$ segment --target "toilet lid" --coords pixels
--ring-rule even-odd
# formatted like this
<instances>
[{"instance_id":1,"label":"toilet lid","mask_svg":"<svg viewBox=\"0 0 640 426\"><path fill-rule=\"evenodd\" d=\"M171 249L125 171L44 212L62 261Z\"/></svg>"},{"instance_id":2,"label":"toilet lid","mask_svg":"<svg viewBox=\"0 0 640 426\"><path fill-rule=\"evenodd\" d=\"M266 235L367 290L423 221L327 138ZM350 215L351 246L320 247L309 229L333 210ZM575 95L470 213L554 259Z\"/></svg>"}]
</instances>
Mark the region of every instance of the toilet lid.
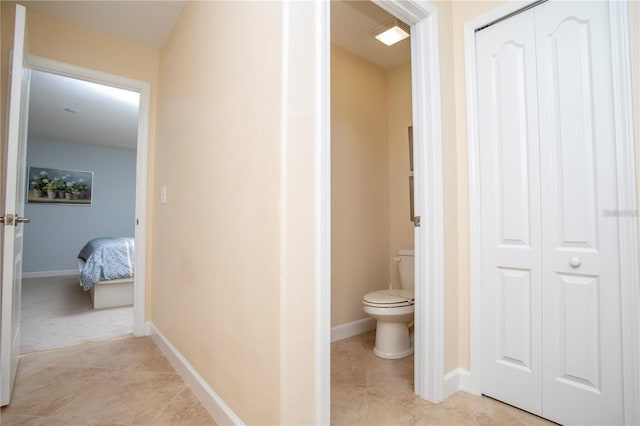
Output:
<instances>
[{"instance_id":1,"label":"toilet lid","mask_svg":"<svg viewBox=\"0 0 640 426\"><path fill-rule=\"evenodd\" d=\"M368 305L376 306L395 307L410 305L414 303L414 293L412 290L400 289L389 289L387 290L382 290L369 293L363 297L363 302Z\"/></svg>"}]
</instances>

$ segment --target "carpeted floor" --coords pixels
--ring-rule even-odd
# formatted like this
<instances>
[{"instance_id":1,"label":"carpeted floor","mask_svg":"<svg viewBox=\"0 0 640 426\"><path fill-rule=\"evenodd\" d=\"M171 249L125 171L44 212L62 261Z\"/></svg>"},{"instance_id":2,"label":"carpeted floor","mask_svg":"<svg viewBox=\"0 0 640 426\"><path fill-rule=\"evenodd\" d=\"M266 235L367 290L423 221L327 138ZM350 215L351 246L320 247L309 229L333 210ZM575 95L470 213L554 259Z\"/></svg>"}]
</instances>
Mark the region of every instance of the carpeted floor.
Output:
<instances>
[{"instance_id":1,"label":"carpeted floor","mask_svg":"<svg viewBox=\"0 0 640 426\"><path fill-rule=\"evenodd\" d=\"M22 334L21 339L21 353L64 347L90 341L104 340L132 334L133 314L133 306L95 310L93 309L89 293L83 291L78 282L78 276L73 277L56 277L23 279L21 313Z\"/></svg>"}]
</instances>

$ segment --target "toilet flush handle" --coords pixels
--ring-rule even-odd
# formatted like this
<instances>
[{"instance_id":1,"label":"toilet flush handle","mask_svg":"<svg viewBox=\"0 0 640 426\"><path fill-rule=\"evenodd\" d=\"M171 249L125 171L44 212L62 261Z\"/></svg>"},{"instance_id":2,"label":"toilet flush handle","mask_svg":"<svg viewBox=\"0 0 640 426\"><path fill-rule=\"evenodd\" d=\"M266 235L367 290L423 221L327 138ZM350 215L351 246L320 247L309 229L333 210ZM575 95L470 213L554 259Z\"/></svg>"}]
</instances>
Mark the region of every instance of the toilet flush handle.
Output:
<instances>
[{"instance_id":1,"label":"toilet flush handle","mask_svg":"<svg viewBox=\"0 0 640 426\"><path fill-rule=\"evenodd\" d=\"M401 261L401 258L397 256L393 258L394 261L399 262Z\"/></svg>"}]
</instances>

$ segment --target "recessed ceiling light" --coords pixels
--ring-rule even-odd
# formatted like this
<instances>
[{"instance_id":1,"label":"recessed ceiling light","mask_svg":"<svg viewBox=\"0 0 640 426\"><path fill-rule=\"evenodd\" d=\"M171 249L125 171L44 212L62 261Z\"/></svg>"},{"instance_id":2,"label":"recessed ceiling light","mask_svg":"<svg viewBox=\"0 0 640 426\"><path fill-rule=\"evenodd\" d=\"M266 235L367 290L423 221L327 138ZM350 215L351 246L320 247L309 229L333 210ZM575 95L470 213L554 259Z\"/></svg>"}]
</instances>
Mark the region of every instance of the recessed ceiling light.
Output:
<instances>
[{"instance_id":1,"label":"recessed ceiling light","mask_svg":"<svg viewBox=\"0 0 640 426\"><path fill-rule=\"evenodd\" d=\"M378 40L388 46L391 46L409 37L410 35L410 30L408 25L394 18L376 27L370 31L370 34Z\"/></svg>"},{"instance_id":2,"label":"recessed ceiling light","mask_svg":"<svg viewBox=\"0 0 640 426\"><path fill-rule=\"evenodd\" d=\"M73 113L72 114L78 113L78 111L68 107L63 110L69 113Z\"/></svg>"}]
</instances>

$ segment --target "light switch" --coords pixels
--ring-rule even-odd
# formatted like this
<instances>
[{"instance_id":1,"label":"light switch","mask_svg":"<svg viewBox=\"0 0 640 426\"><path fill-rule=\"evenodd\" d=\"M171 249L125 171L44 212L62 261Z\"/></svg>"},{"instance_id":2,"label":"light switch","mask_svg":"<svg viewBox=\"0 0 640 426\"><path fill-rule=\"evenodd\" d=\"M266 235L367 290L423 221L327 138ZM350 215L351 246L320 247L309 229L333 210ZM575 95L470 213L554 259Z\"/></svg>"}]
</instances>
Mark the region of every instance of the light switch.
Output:
<instances>
[{"instance_id":1,"label":"light switch","mask_svg":"<svg viewBox=\"0 0 640 426\"><path fill-rule=\"evenodd\" d=\"M166 204L167 202L167 188L166 186L162 186L160 189L160 198L161 204Z\"/></svg>"}]
</instances>

